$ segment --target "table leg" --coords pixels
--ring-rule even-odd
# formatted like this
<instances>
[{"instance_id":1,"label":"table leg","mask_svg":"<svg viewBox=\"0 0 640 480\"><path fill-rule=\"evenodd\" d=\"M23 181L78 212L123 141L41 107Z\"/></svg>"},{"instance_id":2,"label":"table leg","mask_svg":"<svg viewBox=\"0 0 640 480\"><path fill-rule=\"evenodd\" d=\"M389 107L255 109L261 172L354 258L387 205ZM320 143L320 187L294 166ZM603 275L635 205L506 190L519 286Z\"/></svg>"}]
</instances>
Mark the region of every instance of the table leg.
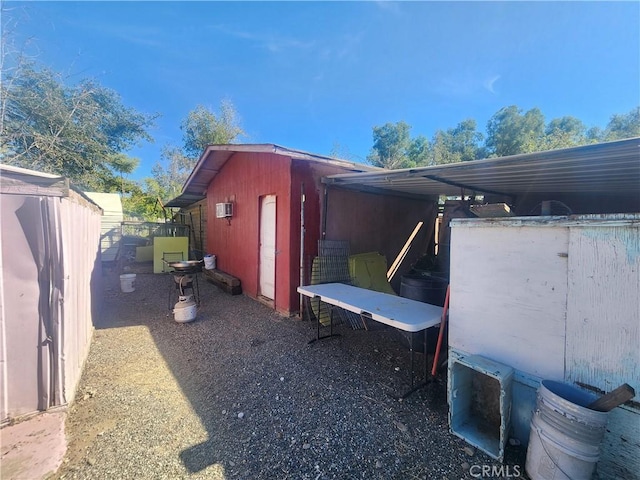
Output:
<instances>
[{"instance_id":1,"label":"table leg","mask_svg":"<svg viewBox=\"0 0 640 480\"><path fill-rule=\"evenodd\" d=\"M316 338L312 339L308 342L310 344L315 342L321 340L334 337L339 337L341 334L333 334L333 308L329 308L329 314L330 326L329 324L330 331L329 335L321 335L320 309L323 302L322 302L318 296L313 298L318 298L319 302L318 304L317 327L317 333ZM310 299L308 303L310 309Z\"/></svg>"},{"instance_id":2,"label":"table leg","mask_svg":"<svg viewBox=\"0 0 640 480\"><path fill-rule=\"evenodd\" d=\"M428 375L427 340L427 329L423 329L423 337L424 373L424 378L422 382L416 385L414 381L414 356L415 354L413 348L413 333L410 337L410 374L411 378L410 382L411 388L399 397L402 400L408 397L423 387L430 383Z\"/></svg>"}]
</instances>

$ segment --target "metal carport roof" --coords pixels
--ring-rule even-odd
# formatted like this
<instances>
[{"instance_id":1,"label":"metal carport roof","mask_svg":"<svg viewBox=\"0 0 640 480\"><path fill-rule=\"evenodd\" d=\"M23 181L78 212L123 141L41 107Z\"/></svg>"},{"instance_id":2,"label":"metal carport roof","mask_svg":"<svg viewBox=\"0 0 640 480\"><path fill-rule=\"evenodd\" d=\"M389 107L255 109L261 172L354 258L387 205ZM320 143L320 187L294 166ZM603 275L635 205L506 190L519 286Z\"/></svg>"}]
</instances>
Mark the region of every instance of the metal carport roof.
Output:
<instances>
[{"instance_id":1,"label":"metal carport roof","mask_svg":"<svg viewBox=\"0 0 640 480\"><path fill-rule=\"evenodd\" d=\"M550 151L479 160L453 164L378 172L331 175L322 181L329 185L363 191L421 197L438 195L483 194L494 194L512 197L527 193L590 193L637 194L640 189L640 137L623 140Z\"/></svg>"}]
</instances>

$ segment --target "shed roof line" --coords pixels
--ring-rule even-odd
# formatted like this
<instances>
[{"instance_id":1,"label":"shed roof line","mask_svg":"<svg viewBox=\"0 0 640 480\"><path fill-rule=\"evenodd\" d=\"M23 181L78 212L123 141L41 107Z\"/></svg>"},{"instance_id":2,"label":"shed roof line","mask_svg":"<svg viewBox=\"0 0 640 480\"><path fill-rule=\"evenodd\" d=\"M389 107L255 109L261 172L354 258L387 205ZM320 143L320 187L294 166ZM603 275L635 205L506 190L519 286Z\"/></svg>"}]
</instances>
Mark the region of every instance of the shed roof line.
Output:
<instances>
[{"instance_id":1,"label":"shed roof line","mask_svg":"<svg viewBox=\"0 0 640 480\"><path fill-rule=\"evenodd\" d=\"M231 157L237 153L269 153L289 157L294 160L301 160L333 165L356 171L385 171L379 168L326 156L318 155L273 144L213 144L206 147L183 186L182 193L177 197L167 202L164 206L173 207L180 207L189 205L205 197L207 186Z\"/></svg>"}]
</instances>

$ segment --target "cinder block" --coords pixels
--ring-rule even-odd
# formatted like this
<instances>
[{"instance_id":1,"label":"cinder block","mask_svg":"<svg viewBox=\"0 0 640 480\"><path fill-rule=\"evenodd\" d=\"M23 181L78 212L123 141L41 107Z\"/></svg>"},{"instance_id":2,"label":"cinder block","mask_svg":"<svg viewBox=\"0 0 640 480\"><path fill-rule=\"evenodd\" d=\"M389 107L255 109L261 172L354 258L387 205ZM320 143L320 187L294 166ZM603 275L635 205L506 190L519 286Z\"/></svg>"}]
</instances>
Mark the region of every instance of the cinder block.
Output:
<instances>
[{"instance_id":1,"label":"cinder block","mask_svg":"<svg viewBox=\"0 0 640 480\"><path fill-rule=\"evenodd\" d=\"M452 433L458 436L500 462L504 460L504 449L509 434L512 394L513 368L478 355L467 355L451 350L448 375L449 425Z\"/></svg>"}]
</instances>

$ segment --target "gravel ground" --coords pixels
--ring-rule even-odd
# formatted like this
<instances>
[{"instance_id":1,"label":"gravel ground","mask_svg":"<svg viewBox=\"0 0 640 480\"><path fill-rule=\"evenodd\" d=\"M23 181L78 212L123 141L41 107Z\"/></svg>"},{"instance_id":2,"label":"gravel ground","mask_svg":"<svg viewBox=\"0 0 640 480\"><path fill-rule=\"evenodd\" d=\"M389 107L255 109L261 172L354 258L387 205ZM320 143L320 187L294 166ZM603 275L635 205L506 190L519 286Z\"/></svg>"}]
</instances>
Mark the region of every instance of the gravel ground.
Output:
<instances>
[{"instance_id":1,"label":"gravel ground","mask_svg":"<svg viewBox=\"0 0 640 480\"><path fill-rule=\"evenodd\" d=\"M66 427L68 449L62 466L53 478L130 479L134 478L289 479L446 479L473 478L473 465L500 465L447 431L446 374L401 402L396 397L408 389L409 354L398 332L380 327L370 331L355 331L345 326L339 327L340 337L309 344L315 333L314 323L284 317L246 296L230 296L200 278L202 304L193 323L177 324L167 308L171 277L138 273L135 293L120 293L118 274L105 274L105 303L75 401L69 412ZM508 449L506 473L523 472L523 451Z\"/></svg>"}]
</instances>

